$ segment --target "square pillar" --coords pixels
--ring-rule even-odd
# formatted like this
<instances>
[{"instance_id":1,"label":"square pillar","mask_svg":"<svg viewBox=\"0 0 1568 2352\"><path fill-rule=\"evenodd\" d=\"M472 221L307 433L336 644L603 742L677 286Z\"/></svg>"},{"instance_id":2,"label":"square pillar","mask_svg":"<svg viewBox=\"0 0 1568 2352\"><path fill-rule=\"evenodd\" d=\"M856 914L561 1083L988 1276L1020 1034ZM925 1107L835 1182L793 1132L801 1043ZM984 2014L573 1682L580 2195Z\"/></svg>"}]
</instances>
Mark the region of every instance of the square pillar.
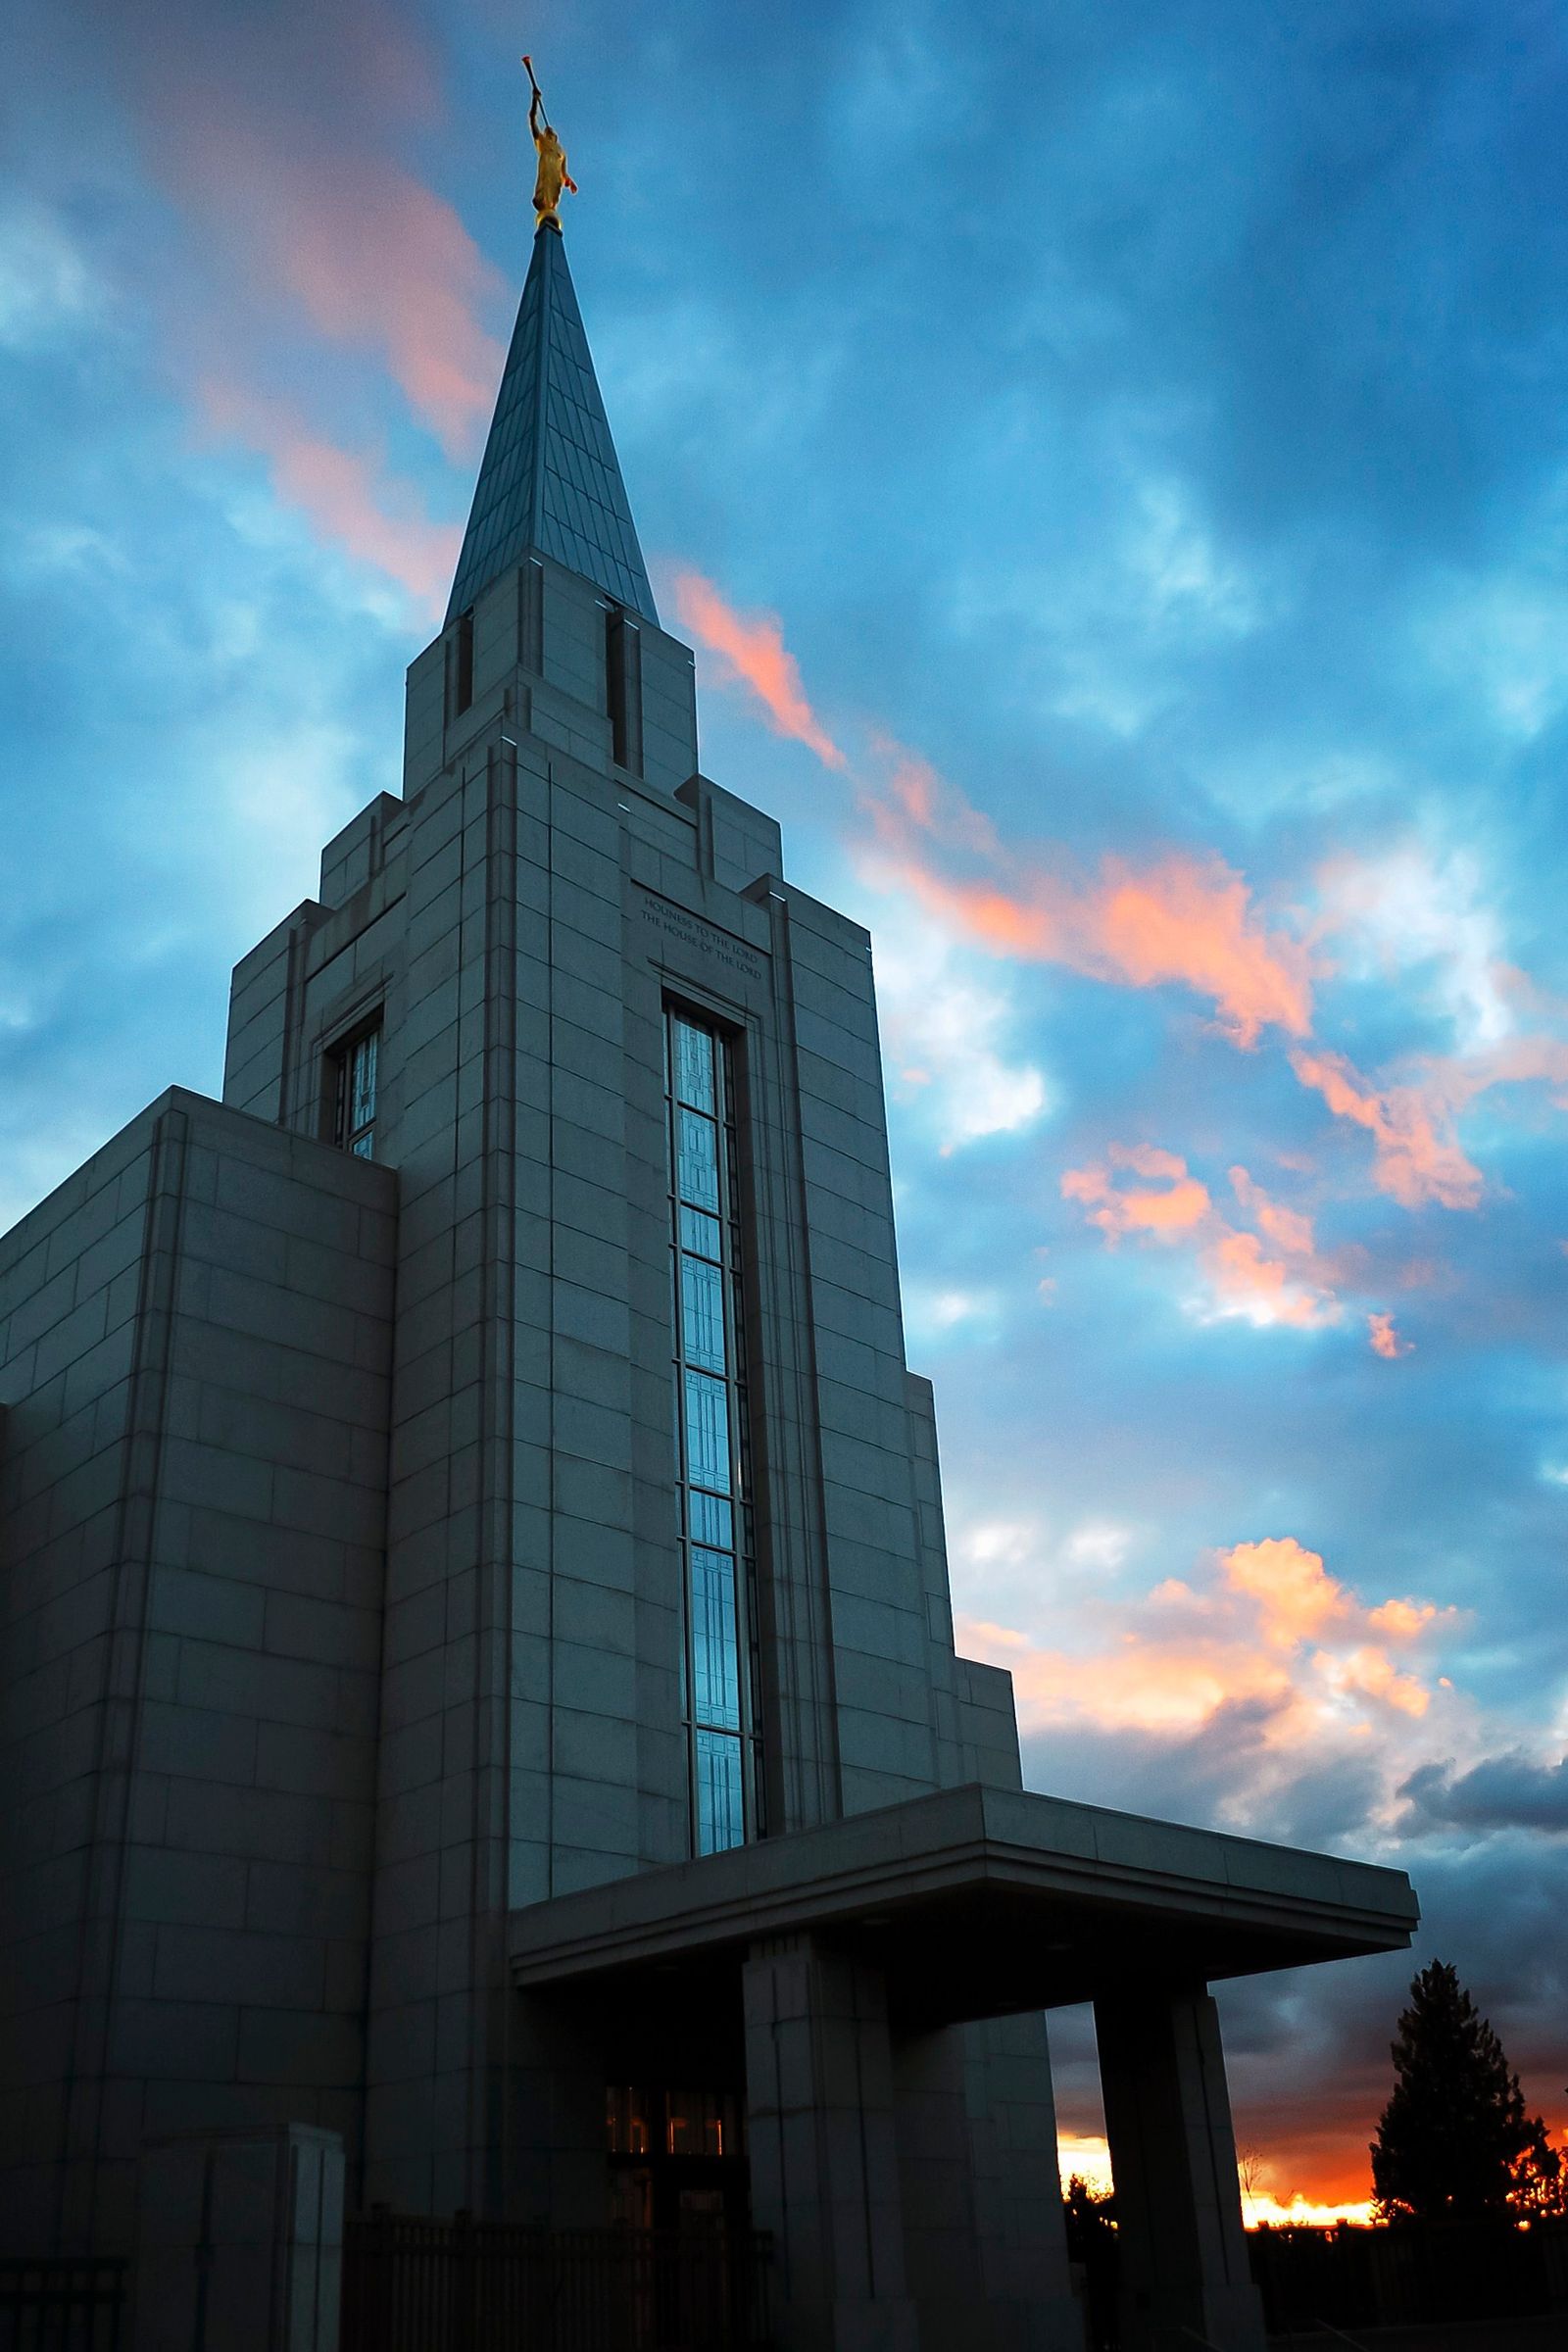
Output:
<instances>
[{"instance_id":1,"label":"square pillar","mask_svg":"<svg viewBox=\"0 0 1568 2352\"><path fill-rule=\"evenodd\" d=\"M974 2023L961 2029L974 2197L983 2278L982 2299L997 2352L1085 2352L1084 2307L1072 2291L1061 2201L1054 2090L1046 2019L1037 2013ZM972 2325L960 2343L967 2352L976 2342Z\"/></svg>"},{"instance_id":2,"label":"square pillar","mask_svg":"<svg viewBox=\"0 0 1568 2352\"><path fill-rule=\"evenodd\" d=\"M195 2134L148 2144L139 2158L133 2352L337 2352L341 2291L345 2154L340 2134L293 2124L280 2130Z\"/></svg>"},{"instance_id":3,"label":"square pillar","mask_svg":"<svg viewBox=\"0 0 1568 2352\"><path fill-rule=\"evenodd\" d=\"M966 2103L962 2030L951 2028L894 2039L895 2142L899 2169L907 2285L918 2313L920 2352L993 2352L979 2239Z\"/></svg>"},{"instance_id":4,"label":"square pillar","mask_svg":"<svg viewBox=\"0 0 1568 2352\"><path fill-rule=\"evenodd\" d=\"M1142 1993L1119 1992L1095 2004L1106 2127L1117 2204L1123 2352L1184 2352L1196 2339L1220 2352L1264 2352L1261 2302L1251 2281L1243 2228L1232 2126L1216 2008L1205 1989L1179 1991L1153 1986Z\"/></svg>"},{"instance_id":5,"label":"square pillar","mask_svg":"<svg viewBox=\"0 0 1568 2352\"><path fill-rule=\"evenodd\" d=\"M754 2225L774 2236L773 2327L782 2352L914 2352L919 2338L906 2281L885 1983L880 1972L805 1935L759 1942L743 1966L749 2147Z\"/></svg>"}]
</instances>

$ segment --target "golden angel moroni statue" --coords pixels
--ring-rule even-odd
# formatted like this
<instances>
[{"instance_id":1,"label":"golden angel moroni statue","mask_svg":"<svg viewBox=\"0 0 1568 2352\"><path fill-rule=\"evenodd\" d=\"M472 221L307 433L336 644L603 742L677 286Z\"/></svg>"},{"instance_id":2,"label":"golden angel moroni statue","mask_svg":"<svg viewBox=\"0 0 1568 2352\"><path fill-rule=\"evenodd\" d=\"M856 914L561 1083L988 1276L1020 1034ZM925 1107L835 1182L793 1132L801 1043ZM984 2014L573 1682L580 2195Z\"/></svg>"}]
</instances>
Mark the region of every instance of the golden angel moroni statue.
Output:
<instances>
[{"instance_id":1,"label":"golden angel moroni statue","mask_svg":"<svg viewBox=\"0 0 1568 2352\"><path fill-rule=\"evenodd\" d=\"M539 158L533 202L537 227L548 224L560 233L559 205L563 190L577 192L577 185L568 173L565 152L545 112L541 91L528 55L521 59L528 73L532 93L528 122Z\"/></svg>"}]
</instances>

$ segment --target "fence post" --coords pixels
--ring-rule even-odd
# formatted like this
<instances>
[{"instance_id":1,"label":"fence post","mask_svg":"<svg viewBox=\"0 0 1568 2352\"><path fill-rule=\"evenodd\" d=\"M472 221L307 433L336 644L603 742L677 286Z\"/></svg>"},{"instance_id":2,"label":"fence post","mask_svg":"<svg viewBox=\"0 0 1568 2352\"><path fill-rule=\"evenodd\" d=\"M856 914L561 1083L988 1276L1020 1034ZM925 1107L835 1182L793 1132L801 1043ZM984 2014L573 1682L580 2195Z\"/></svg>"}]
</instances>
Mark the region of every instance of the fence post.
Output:
<instances>
[{"instance_id":1,"label":"fence post","mask_svg":"<svg viewBox=\"0 0 1568 2352\"><path fill-rule=\"evenodd\" d=\"M473 2352L477 2302L477 2252L473 2213L468 2209L460 2209L453 2215L448 2253L447 2341L450 2352Z\"/></svg>"}]
</instances>

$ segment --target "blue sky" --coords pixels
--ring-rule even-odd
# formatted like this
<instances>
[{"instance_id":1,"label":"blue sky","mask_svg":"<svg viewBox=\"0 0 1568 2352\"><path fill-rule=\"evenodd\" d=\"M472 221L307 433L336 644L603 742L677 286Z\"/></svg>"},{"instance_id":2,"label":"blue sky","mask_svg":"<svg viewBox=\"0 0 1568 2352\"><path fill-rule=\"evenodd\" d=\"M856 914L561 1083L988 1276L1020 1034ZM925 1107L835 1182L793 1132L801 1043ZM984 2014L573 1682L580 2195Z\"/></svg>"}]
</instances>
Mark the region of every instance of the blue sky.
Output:
<instances>
[{"instance_id":1,"label":"blue sky","mask_svg":"<svg viewBox=\"0 0 1568 2352\"><path fill-rule=\"evenodd\" d=\"M1568 662L1568 169L1563 11L1514 0L1326 0L1306 11L1211 0L1064 0L1039 7L569 5L397 0L85 0L24 28L0 186L0 1222L10 1222L171 1080L217 1091L228 965L312 887L319 843L398 771L402 669L435 626L526 256L530 176L516 51L528 41L583 189L566 216L572 266L664 620L698 642L705 767L783 819L792 875L871 925L877 944L911 1356L938 1384L956 1597L970 1645L1014 1667L1035 1786L1398 1861L1424 1896L1421 1955L1452 1959L1493 2016L1536 2104L1563 2117L1567 1794L1568 962L1561 917ZM1276 2187L1357 2193L1407 1961L1227 1990L1237 2106ZM1068 2122L1094 2128L1087 2038L1070 2019L1059 2035Z\"/></svg>"}]
</instances>

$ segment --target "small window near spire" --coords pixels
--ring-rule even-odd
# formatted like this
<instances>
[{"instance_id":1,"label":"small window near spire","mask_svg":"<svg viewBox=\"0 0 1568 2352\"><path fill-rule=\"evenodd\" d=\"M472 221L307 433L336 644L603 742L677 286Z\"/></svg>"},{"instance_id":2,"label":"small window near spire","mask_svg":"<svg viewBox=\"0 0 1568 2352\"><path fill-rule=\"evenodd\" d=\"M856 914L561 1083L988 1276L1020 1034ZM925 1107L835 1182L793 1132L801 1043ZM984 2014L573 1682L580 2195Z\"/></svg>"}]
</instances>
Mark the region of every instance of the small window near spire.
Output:
<instances>
[{"instance_id":1,"label":"small window near spire","mask_svg":"<svg viewBox=\"0 0 1568 2352\"><path fill-rule=\"evenodd\" d=\"M332 1055L333 1141L339 1148L365 1159L374 1159L380 1024L365 1029Z\"/></svg>"},{"instance_id":2,"label":"small window near spire","mask_svg":"<svg viewBox=\"0 0 1568 2352\"><path fill-rule=\"evenodd\" d=\"M622 608L613 605L606 611L606 690L612 736L612 756L615 764L639 776L642 772L641 631L637 621Z\"/></svg>"},{"instance_id":3,"label":"small window near spire","mask_svg":"<svg viewBox=\"0 0 1568 2352\"><path fill-rule=\"evenodd\" d=\"M454 717L467 710L473 702L474 655L473 640L474 614L471 607L460 615L449 648L449 713Z\"/></svg>"}]
</instances>

